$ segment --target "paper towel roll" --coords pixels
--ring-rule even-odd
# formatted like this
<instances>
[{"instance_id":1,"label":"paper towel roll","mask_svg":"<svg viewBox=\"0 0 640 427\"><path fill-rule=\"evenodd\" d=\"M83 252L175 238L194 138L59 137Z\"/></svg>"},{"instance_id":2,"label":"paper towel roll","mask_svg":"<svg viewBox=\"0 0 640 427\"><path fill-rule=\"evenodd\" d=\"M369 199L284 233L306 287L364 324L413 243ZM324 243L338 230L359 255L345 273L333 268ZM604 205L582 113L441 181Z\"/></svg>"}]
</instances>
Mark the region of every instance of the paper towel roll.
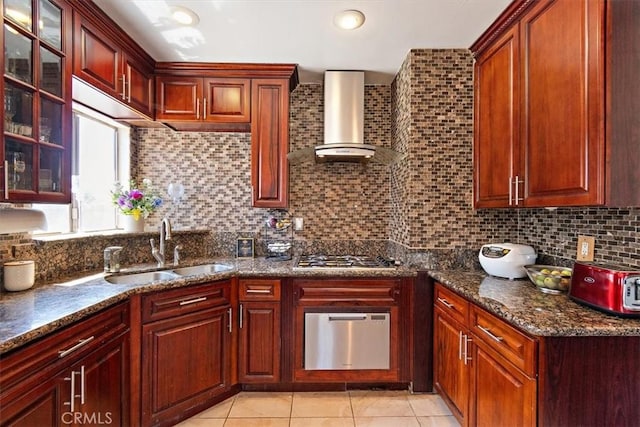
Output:
<instances>
[{"instance_id":1,"label":"paper towel roll","mask_svg":"<svg viewBox=\"0 0 640 427\"><path fill-rule=\"evenodd\" d=\"M14 233L32 231L37 229L46 230L47 224L45 216L43 212L35 209L17 208L0 208L0 234Z\"/></svg>"}]
</instances>

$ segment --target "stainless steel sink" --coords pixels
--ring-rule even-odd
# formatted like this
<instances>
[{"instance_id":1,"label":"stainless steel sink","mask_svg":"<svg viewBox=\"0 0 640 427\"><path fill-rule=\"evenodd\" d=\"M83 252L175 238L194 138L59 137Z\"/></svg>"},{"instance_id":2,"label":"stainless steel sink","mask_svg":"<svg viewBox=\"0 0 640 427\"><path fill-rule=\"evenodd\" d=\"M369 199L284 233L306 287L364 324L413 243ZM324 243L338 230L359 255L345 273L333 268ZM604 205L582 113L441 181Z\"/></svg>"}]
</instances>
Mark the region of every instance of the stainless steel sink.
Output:
<instances>
[{"instance_id":1,"label":"stainless steel sink","mask_svg":"<svg viewBox=\"0 0 640 427\"><path fill-rule=\"evenodd\" d=\"M154 271L152 272L134 273L132 274L116 276L110 276L105 278L106 281L113 284L124 284L137 285L155 282L156 281L160 281L176 279L182 277L172 271Z\"/></svg>"},{"instance_id":2,"label":"stainless steel sink","mask_svg":"<svg viewBox=\"0 0 640 427\"><path fill-rule=\"evenodd\" d=\"M231 270L234 267L224 264L219 264L215 263L213 264L197 265L195 266L178 268L171 270L179 275L184 276L189 276L207 274L211 274L223 272Z\"/></svg>"}]
</instances>

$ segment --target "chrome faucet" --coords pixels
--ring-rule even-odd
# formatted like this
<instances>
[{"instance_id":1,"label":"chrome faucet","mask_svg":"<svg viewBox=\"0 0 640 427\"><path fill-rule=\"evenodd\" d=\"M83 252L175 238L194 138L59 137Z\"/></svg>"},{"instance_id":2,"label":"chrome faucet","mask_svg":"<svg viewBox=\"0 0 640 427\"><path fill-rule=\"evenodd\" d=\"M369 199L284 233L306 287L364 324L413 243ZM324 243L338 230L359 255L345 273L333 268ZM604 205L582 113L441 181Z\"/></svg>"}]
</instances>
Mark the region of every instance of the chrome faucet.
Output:
<instances>
[{"instance_id":1,"label":"chrome faucet","mask_svg":"<svg viewBox=\"0 0 640 427\"><path fill-rule=\"evenodd\" d=\"M165 240L171 240L171 226L170 222L168 218L163 218L160 227L160 238L159 249L155 247L155 242L153 238L150 239L150 243L152 250L152 254L158 263L158 267L163 267L165 264Z\"/></svg>"}]
</instances>

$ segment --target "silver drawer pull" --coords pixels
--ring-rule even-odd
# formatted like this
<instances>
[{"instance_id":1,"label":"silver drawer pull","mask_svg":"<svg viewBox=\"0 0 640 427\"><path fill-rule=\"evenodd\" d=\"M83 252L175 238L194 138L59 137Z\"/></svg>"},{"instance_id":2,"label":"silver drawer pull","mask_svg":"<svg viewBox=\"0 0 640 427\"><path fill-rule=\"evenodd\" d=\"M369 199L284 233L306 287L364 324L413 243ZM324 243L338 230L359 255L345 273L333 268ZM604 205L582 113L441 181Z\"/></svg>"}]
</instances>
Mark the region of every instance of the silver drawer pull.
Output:
<instances>
[{"instance_id":1,"label":"silver drawer pull","mask_svg":"<svg viewBox=\"0 0 640 427\"><path fill-rule=\"evenodd\" d=\"M452 309L454 308L454 304L450 303L446 300L442 298L438 297L437 300L448 308Z\"/></svg>"},{"instance_id":2,"label":"silver drawer pull","mask_svg":"<svg viewBox=\"0 0 640 427\"><path fill-rule=\"evenodd\" d=\"M502 337L500 337L495 335L487 328L477 325L480 330L481 330L491 338L497 342L501 342L505 339Z\"/></svg>"},{"instance_id":3,"label":"silver drawer pull","mask_svg":"<svg viewBox=\"0 0 640 427\"><path fill-rule=\"evenodd\" d=\"M203 301L204 301L208 298L206 297L198 297L200 298L195 298L191 300L182 301L179 303L181 307L182 306L197 303Z\"/></svg>"},{"instance_id":4,"label":"silver drawer pull","mask_svg":"<svg viewBox=\"0 0 640 427\"><path fill-rule=\"evenodd\" d=\"M270 294L272 291L269 289L247 289L246 292L248 294Z\"/></svg>"},{"instance_id":5,"label":"silver drawer pull","mask_svg":"<svg viewBox=\"0 0 640 427\"><path fill-rule=\"evenodd\" d=\"M83 340L79 340L79 342L70 348L65 350L59 350L59 358L63 358L69 354L79 349L84 346L90 342L94 339L94 335L90 337Z\"/></svg>"}]
</instances>

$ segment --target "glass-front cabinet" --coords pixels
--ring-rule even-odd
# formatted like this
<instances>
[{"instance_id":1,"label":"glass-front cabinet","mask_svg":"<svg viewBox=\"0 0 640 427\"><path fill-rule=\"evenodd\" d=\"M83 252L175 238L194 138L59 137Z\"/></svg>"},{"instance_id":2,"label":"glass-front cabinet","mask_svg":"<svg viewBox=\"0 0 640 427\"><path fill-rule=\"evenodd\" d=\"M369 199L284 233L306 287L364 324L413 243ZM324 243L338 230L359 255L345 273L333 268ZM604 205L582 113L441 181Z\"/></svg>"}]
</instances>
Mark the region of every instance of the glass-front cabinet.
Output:
<instances>
[{"instance_id":1,"label":"glass-front cabinet","mask_svg":"<svg viewBox=\"0 0 640 427\"><path fill-rule=\"evenodd\" d=\"M1 174L0 202L42 202L65 203L70 201L70 177L72 137L71 129L71 10L63 0L2 0L3 21L2 42L4 47L2 88L4 102L3 141L0 146Z\"/></svg>"}]
</instances>

